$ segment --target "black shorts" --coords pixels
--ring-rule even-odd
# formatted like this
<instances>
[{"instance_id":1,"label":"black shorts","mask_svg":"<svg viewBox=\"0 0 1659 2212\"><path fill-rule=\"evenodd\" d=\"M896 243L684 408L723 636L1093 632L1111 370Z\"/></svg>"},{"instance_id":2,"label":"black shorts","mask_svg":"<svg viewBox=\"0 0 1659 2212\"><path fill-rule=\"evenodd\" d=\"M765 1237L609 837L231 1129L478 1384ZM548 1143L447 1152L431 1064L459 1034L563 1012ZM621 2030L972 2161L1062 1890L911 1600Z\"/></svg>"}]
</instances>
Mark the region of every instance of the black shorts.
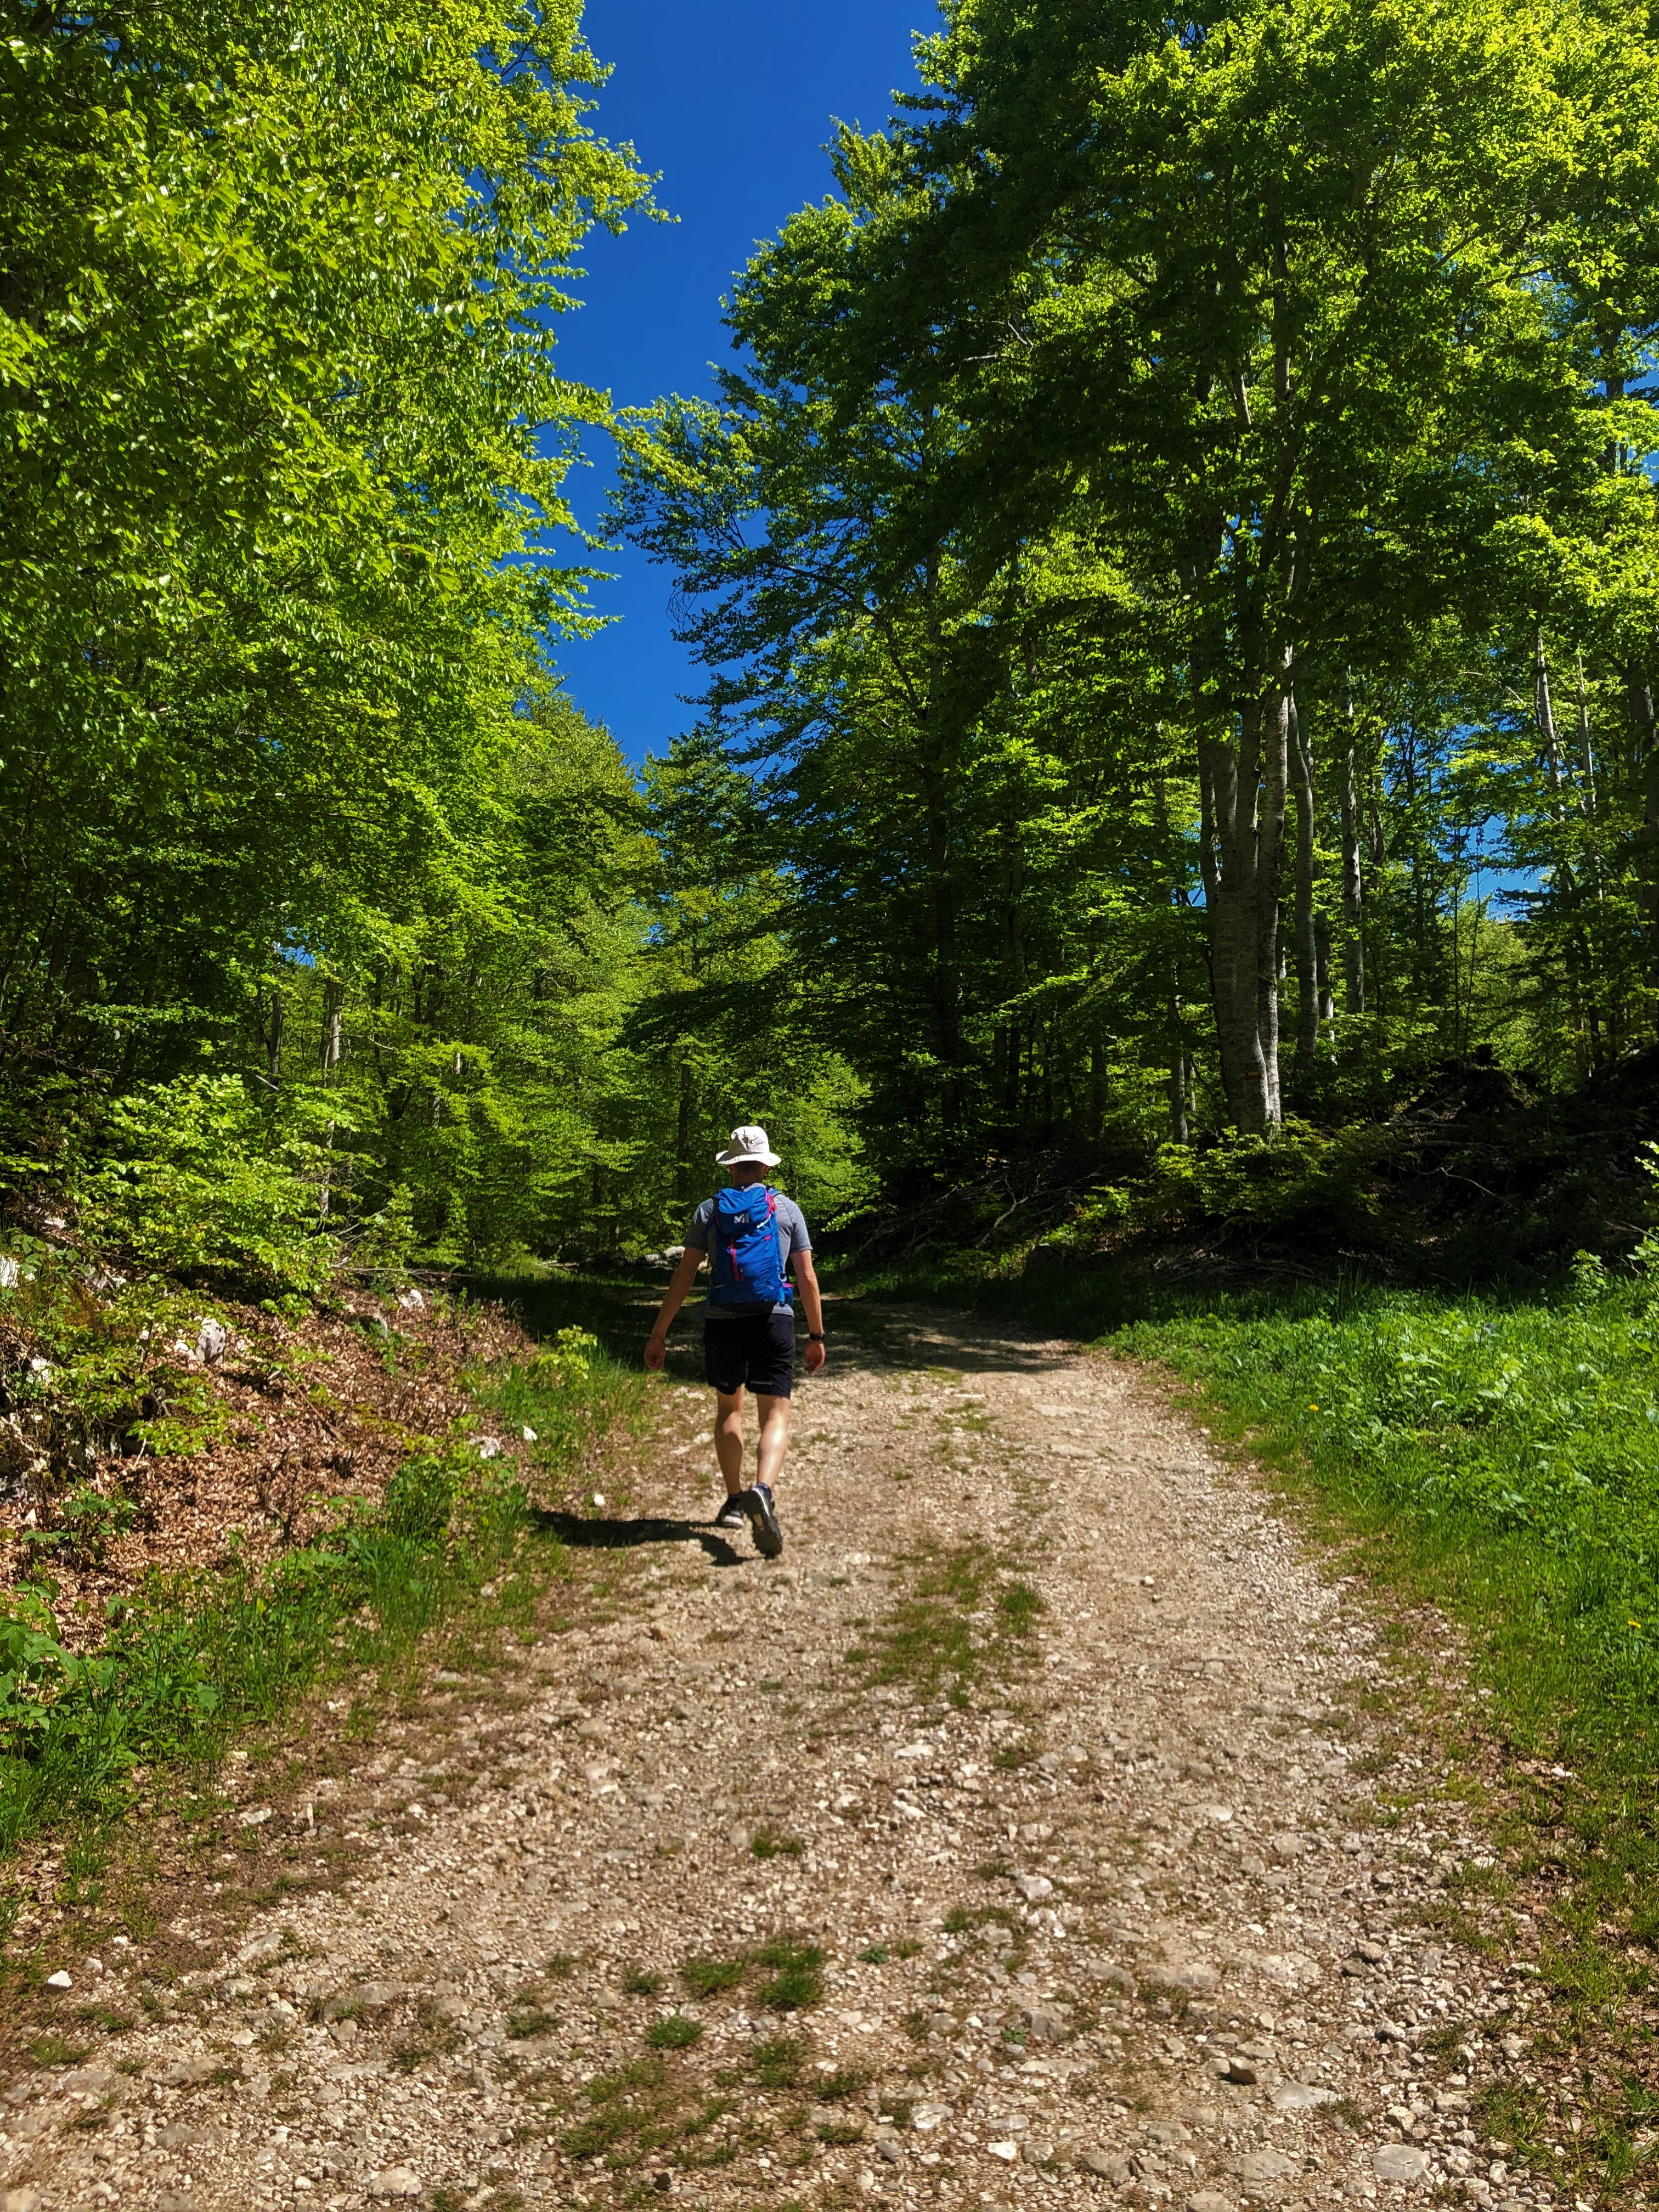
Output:
<instances>
[{"instance_id":1,"label":"black shorts","mask_svg":"<svg viewBox=\"0 0 1659 2212\"><path fill-rule=\"evenodd\" d=\"M795 1315L771 1312L705 1322L703 1334L705 1375L708 1383L721 1395L732 1395L745 1386L753 1392L786 1398L791 1396L795 1341Z\"/></svg>"}]
</instances>

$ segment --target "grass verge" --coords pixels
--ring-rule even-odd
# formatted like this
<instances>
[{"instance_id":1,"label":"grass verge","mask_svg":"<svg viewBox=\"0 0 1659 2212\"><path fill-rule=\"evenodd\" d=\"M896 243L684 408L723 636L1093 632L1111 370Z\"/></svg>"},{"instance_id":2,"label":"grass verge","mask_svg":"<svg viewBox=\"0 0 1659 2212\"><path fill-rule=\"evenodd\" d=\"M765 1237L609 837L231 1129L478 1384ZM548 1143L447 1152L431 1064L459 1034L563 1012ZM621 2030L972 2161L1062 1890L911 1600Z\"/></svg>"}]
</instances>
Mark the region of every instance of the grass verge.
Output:
<instances>
[{"instance_id":1,"label":"grass verge","mask_svg":"<svg viewBox=\"0 0 1659 2212\"><path fill-rule=\"evenodd\" d=\"M1551 1296L1403 1291L1356 1279L1225 1293L1153 1279L1127 1265L988 1281L974 1261L890 1277L874 1293L948 1301L1097 1342L1172 1375L1217 1441L1248 1450L1341 1560L1379 1589L1401 1672L1419 1677L1425 1723L1442 1735L1503 1851L1495 1941L1535 1960L1544 1999L1532 2054L1542 2079L1535 2136L1558 2185L1606 2204L1638 2203L1659 2097L1659 1303L1645 1284L1611 1279L1585 1255ZM1409 1607L1434 1606L1461 1632L1437 1650ZM1383 1796L1403 1809L1410 1783L1390 1776Z\"/></svg>"},{"instance_id":2,"label":"grass verge","mask_svg":"<svg viewBox=\"0 0 1659 2212\"><path fill-rule=\"evenodd\" d=\"M237 1738L276 1720L312 1690L371 1675L392 1692L423 1668L442 1632L439 1664L476 1662L479 1641L526 1619L565 1568L564 1547L544 1523L531 1492L559 1483L611 1430L643 1420L646 1381L607 1358L590 1340L566 1334L556 1348L470 1378L474 1426L517 1427L528 1451L483 1456L479 1435L465 1432L405 1460L380 1504L342 1503L324 1534L264 1565L158 1580L123 1605L105 1643L89 1655L71 1655L57 1642L44 1594L15 1590L0 1634L0 1850L11 1854L47 1829L64 1876L40 1901L44 1909L94 1904L109 1838L133 1816L178 1798L203 1838L224 1823L235 1841L234 1807L210 1783ZM16 1885L3 1910L10 1934L28 1899Z\"/></svg>"}]
</instances>

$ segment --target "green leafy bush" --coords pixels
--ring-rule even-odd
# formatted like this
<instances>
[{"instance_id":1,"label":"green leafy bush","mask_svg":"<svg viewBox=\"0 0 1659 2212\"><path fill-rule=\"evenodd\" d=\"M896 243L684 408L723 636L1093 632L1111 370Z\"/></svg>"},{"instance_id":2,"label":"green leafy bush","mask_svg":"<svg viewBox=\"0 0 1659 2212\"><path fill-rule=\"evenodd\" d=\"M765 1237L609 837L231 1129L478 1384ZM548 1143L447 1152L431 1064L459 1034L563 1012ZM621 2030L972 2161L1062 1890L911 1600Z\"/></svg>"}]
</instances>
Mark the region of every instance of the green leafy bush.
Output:
<instances>
[{"instance_id":1,"label":"green leafy bush","mask_svg":"<svg viewBox=\"0 0 1659 2212\"><path fill-rule=\"evenodd\" d=\"M1413 1531L1513 1620L1533 1674L1559 1677L1561 1705L1645 1727L1659 1689L1659 1332L1645 1285L1590 1273L1581 1262L1570 1272L1559 1301L1506 1301L1342 1285L1265 1302L1218 1302L1208 1311L1119 1330L1114 1344L1189 1373L1253 1431L1295 1446L1322 1486L1364 1514Z\"/></svg>"},{"instance_id":2,"label":"green leafy bush","mask_svg":"<svg viewBox=\"0 0 1659 2212\"><path fill-rule=\"evenodd\" d=\"M254 1103L238 1076L191 1076L139 1091L113 1103L101 1131L106 1155L83 1178L77 1192L83 1233L94 1243L114 1244L140 1265L167 1272L215 1271L247 1278L279 1292L313 1294L324 1286L340 1260L340 1241L331 1225L354 1162L344 1143L350 1132L325 1094L293 1093L280 1121Z\"/></svg>"}]
</instances>

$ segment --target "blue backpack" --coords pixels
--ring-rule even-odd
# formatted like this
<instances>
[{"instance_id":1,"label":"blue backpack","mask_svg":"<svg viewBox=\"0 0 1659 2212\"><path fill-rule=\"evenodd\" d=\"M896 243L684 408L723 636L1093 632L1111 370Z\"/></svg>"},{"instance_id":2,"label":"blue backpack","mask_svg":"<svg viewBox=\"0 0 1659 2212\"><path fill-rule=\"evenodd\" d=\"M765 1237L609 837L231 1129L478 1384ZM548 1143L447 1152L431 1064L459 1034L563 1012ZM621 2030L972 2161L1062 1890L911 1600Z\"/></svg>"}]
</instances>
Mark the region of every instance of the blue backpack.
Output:
<instances>
[{"instance_id":1,"label":"blue backpack","mask_svg":"<svg viewBox=\"0 0 1659 2212\"><path fill-rule=\"evenodd\" d=\"M715 1194L711 1227L712 1285L708 1301L714 1305L763 1304L768 1308L793 1304L793 1290L785 1280L775 1215L776 1194L763 1184L727 1187Z\"/></svg>"}]
</instances>

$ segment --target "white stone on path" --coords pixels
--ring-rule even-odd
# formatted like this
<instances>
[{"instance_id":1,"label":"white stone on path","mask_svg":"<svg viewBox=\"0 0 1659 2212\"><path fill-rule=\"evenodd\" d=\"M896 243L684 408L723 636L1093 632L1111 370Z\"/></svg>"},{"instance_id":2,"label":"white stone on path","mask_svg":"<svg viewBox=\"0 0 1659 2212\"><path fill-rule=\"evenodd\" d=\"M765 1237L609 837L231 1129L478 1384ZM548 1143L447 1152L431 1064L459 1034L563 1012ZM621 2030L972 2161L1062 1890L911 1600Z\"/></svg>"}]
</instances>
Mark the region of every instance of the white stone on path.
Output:
<instances>
[{"instance_id":1,"label":"white stone on path","mask_svg":"<svg viewBox=\"0 0 1659 2212\"><path fill-rule=\"evenodd\" d=\"M1248 2184L1257 2184L1281 2179L1298 2170L1297 2162L1279 2152L1268 2148L1248 2153L1240 2162L1241 2179Z\"/></svg>"},{"instance_id":2,"label":"white stone on path","mask_svg":"<svg viewBox=\"0 0 1659 2212\"><path fill-rule=\"evenodd\" d=\"M1421 2180L1426 2175L1429 2162L1426 2152L1417 2147L1398 2142L1384 2143L1373 2152L1370 2164L1378 2179L1387 2183L1405 2185Z\"/></svg>"},{"instance_id":3,"label":"white stone on path","mask_svg":"<svg viewBox=\"0 0 1659 2212\"><path fill-rule=\"evenodd\" d=\"M1281 2084L1272 2091L1271 2102L1275 2109L1283 2112L1306 2112L1336 2100L1338 2093L1327 2087L1300 2082L1291 2081Z\"/></svg>"}]
</instances>

